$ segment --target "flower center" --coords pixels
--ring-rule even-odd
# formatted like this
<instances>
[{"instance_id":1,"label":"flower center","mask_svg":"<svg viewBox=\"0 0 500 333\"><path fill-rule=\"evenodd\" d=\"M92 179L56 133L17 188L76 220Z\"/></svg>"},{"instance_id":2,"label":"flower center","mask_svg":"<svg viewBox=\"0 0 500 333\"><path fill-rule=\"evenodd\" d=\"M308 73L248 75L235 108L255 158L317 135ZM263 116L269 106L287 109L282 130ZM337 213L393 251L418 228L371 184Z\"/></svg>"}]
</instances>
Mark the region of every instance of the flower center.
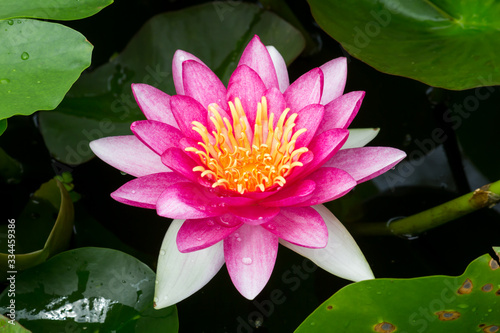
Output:
<instances>
[{"instance_id":1,"label":"flower center","mask_svg":"<svg viewBox=\"0 0 500 333\"><path fill-rule=\"evenodd\" d=\"M262 192L275 185L282 187L286 182L286 178L291 172L293 168L303 166L298 160L302 154L309 150L305 147L295 149L297 138L308 130L304 128L294 131L295 121L298 115L295 113L287 117L290 109L286 107L273 129L274 112L268 118L267 101L263 96L257 107L257 112L253 134L239 97L233 102L228 102L233 120L232 125L226 117L222 118L219 112L220 108L217 104L211 104L207 110L213 115L209 118L217 129L210 134L205 126L198 122L193 122L193 130L199 133L203 141L198 143L202 148L189 147L184 150L197 154L200 158L202 165L195 167L192 171L200 171L202 177L207 177L213 181L212 188L220 186L226 189L236 191L242 194L246 191L253 192L258 190Z\"/></svg>"}]
</instances>

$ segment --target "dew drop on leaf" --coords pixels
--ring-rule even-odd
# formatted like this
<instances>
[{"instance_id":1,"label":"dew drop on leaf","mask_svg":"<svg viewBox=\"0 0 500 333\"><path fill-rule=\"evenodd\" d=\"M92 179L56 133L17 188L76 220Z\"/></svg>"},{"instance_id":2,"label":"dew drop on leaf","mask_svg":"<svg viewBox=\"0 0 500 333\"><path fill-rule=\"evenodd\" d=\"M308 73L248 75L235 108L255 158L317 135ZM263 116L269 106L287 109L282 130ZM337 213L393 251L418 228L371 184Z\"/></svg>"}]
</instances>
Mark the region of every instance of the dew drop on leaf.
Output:
<instances>
[{"instance_id":1,"label":"dew drop on leaf","mask_svg":"<svg viewBox=\"0 0 500 333\"><path fill-rule=\"evenodd\" d=\"M29 54L27 52L23 52L21 55L21 59L24 60L28 60L29 58Z\"/></svg>"}]
</instances>

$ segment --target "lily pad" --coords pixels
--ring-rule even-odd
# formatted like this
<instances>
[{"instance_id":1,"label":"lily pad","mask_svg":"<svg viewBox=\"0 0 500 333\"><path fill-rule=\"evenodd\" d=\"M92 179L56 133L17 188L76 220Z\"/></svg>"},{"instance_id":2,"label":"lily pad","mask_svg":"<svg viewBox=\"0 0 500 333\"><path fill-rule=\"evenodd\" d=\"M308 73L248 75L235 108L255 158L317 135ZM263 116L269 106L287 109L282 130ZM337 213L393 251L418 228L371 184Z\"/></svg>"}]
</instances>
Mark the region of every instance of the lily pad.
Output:
<instances>
[{"instance_id":1,"label":"lily pad","mask_svg":"<svg viewBox=\"0 0 500 333\"><path fill-rule=\"evenodd\" d=\"M7 128L7 120L5 119L1 120L0 121L0 135L2 135L4 133Z\"/></svg>"},{"instance_id":2,"label":"lily pad","mask_svg":"<svg viewBox=\"0 0 500 333\"><path fill-rule=\"evenodd\" d=\"M487 5L471 0L428 0L409 1L389 0L376 1L372 0L338 1L334 0L308 0L314 17L320 26L324 30L340 43L350 54L382 72L411 78L436 87L459 90L500 84L500 61L497 55L500 51L500 3L490 1Z\"/></svg>"},{"instance_id":3,"label":"lily pad","mask_svg":"<svg viewBox=\"0 0 500 333\"><path fill-rule=\"evenodd\" d=\"M73 20L80 19L94 15L102 9L112 3L114 0L84 0L72 1L50 0L2 0L0 7L0 19L6 19L22 17L36 18L58 20Z\"/></svg>"},{"instance_id":4,"label":"lily pad","mask_svg":"<svg viewBox=\"0 0 500 333\"><path fill-rule=\"evenodd\" d=\"M500 269L497 259L485 254L472 262L461 276L456 277L444 276L432 276L408 279L378 279L364 281L348 285L336 293L309 316L297 329L295 333L308 332L408 332L482 332L491 333L500 331ZM499 254L500 247L493 249Z\"/></svg>"},{"instance_id":5,"label":"lily pad","mask_svg":"<svg viewBox=\"0 0 500 333\"><path fill-rule=\"evenodd\" d=\"M42 264L19 274L15 281L16 292L15 296L16 318L22 325L35 332L73 332L77 331L102 332L178 332L177 311L175 305L158 311L153 309L153 297L155 274L150 268L135 258L119 251L100 248L80 248L59 254ZM0 313L6 313L10 298L6 289L0 296Z\"/></svg>"},{"instance_id":6,"label":"lily pad","mask_svg":"<svg viewBox=\"0 0 500 333\"><path fill-rule=\"evenodd\" d=\"M0 314L0 328L2 328L2 332L7 333L29 333L32 332L28 330L23 327L16 321L4 316Z\"/></svg>"},{"instance_id":7,"label":"lily pad","mask_svg":"<svg viewBox=\"0 0 500 333\"><path fill-rule=\"evenodd\" d=\"M56 23L27 19L17 19L13 20L0 20L0 101L0 120L15 115L29 115L38 110L50 110L55 108L61 101L66 93L84 69L90 65L91 59L92 45L77 31Z\"/></svg>"},{"instance_id":8,"label":"lily pad","mask_svg":"<svg viewBox=\"0 0 500 333\"><path fill-rule=\"evenodd\" d=\"M67 191L61 183L52 180L42 185L34 194L18 219L13 218L8 220L8 226L3 225L0 231L0 273L0 279L4 280L12 272L20 271L44 262L50 257L64 250L68 247L72 232L74 215L72 202ZM54 215L58 216L54 223Z\"/></svg>"},{"instance_id":9,"label":"lily pad","mask_svg":"<svg viewBox=\"0 0 500 333\"><path fill-rule=\"evenodd\" d=\"M131 134L129 128L130 122L144 118L135 102L130 87L130 83L148 83L170 94L175 94L171 70L173 55L178 48L194 54L208 65L226 84L236 66L240 56L249 40L257 33L266 45L274 45L282 54L288 63L297 57L303 49L305 42L299 31L279 17L254 5L241 2L233 3L216 2L158 15L149 20L131 40L123 52L93 72L81 77L55 112L40 114L40 128L47 147L56 159L67 164L78 165L94 157L88 148L88 142L104 136Z\"/></svg>"}]
</instances>

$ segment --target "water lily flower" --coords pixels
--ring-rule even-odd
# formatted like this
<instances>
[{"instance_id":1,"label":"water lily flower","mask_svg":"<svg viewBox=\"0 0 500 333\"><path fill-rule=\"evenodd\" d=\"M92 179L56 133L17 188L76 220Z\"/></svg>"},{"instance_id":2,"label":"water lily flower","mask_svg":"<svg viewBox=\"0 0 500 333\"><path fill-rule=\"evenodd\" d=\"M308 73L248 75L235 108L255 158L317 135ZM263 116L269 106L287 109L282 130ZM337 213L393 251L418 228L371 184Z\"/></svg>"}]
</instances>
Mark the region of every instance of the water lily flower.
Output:
<instances>
[{"instance_id":1,"label":"water lily flower","mask_svg":"<svg viewBox=\"0 0 500 333\"><path fill-rule=\"evenodd\" d=\"M104 161L120 170L136 177L111 194L115 200L129 205L157 210L158 215L174 219L165 236L158 262L155 307L160 308L174 304L188 297L209 282L225 263L233 284L244 297L252 300L264 288L274 267L279 243L308 258L327 271L353 281L374 278L371 270L360 250L350 235L332 213L321 204L343 196L355 186L388 170L406 156L401 150L384 147L362 147L377 134L374 129L352 130L347 129L358 111L365 93L358 91L343 94L346 78L346 58L337 58L309 71L290 84L285 61L273 46L264 46L256 35L246 47L226 88L220 80L200 59L180 49L174 55L172 73L177 95L171 96L147 84L133 84L132 89L136 100L147 119L134 122L130 127L134 135L103 138L90 143L93 152Z\"/></svg>"}]
</instances>

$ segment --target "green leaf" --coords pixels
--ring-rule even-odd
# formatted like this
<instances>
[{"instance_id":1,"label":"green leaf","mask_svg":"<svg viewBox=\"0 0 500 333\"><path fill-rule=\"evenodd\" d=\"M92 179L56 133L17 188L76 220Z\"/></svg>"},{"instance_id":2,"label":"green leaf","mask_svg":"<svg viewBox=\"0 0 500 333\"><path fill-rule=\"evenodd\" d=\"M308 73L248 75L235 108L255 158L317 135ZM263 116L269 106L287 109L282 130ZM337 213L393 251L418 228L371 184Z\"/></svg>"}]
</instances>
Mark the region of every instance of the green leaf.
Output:
<instances>
[{"instance_id":1,"label":"green leaf","mask_svg":"<svg viewBox=\"0 0 500 333\"><path fill-rule=\"evenodd\" d=\"M15 281L16 295L15 293L16 320L34 332L72 332L85 330L91 332L178 332L177 310L175 306L159 310L153 310L153 294L155 282L155 274L150 268L135 258L119 251L100 248L80 248L59 254L42 264L19 274ZM7 288L0 296L0 312L5 313L10 300Z\"/></svg>"},{"instance_id":2,"label":"green leaf","mask_svg":"<svg viewBox=\"0 0 500 333\"><path fill-rule=\"evenodd\" d=\"M0 120L0 136L4 133L7 128L7 119L4 119Z\"/></svg>"},{"instance_id":3,"label":"green leaf","mask_svg":"<svg viewBox=\"0 0 500 333\"><path fill-rule=\"evenodd\" d=\"M72 1L50 0L2 0L0 7L0 19L6 19L23 17L59 20L73 20L80 19L94 15L102 9L112 3L114 0L82 0Z\"/></svg>"},{"instance_id":4,"label":"green leaf","mask_svg":"<svg viewBox=\"0 0 500 333\"><path fill-rule=\"evenodd\" d=\"M5 279L9 271L20 271L39 264L45 261L50 257L62 251L68 247L72 232L74 215L72 202L67 191L62 184L51 179L37 190L18 219L10 218L7 226L3 225L0 231L0 273L0 279ZM57 213L57 217L54 224L54 217ZM15 253L15 259L11 257Z\"/></svg>"},{"instance_id":5,"label":"green leaf","mask_svg":"<svg viewBox=\"0 0 500 333\"><path fill-rule=\"evenodd\" d=\"M0 101L0 120L17 114L29 115L38 110L50 110L55 108L61 101L66 93L84 69L90 66L92 45L78 32L59 24L27 19L17 19L0 21Z\"/></svg>"},{"instance_id":6,"label":"green leaf","mask_svg":"<svg viewBox=\"0 0 500 333\"><path fill-rule=\"evenodd\" d=\"M20 182L22 177L23 171L23 166L16 160L10 156L0 147L0 181L11 184L16 184Z\"/></svg>"},{"instance_id":7,"label":"green leaf","mask_svg":"<svg viewBox=\"0 0 500 333\"><path fill-rule=\"evenodd\" d=\"M29 333L32 332L28 330L23 327L16 321L4 316L0 314L0 328L2 328L2 332L7 333Z\"/></svg>"},{"instance_id":8,"label":"green leaf","mask_svg":"<svg viewBox=\"0 0 500 333\"><path fill-rule=\"evenodd\" d=\"M350 54L382 72L411 78L436 87L459 90L500 84L500 61L498 57L500 50L500 3L491 1L486 4L471 0L422 0L410 1L388 0L379 1L371 0L338 1L334 0L308 0L314 17L322 29L338 41Z\"/></svg>"},{"instance_id":9,"label":"green leaf","mask_svg":"<svg viewBox=\"0 0 500 333\"><path fill-rule=\"evenodd\" d=\"M130 122L144 118L136 104L130 89L130 83L148 83L170 94L175 94L171 71L172 59L176 50L181 49L194 54L208 65L226 84L236 66L240 56L248 42L255 34L259 35L264 44L273 45L280 51L288 63L298 56L304 47L303 37L295 28L279 17L254 5L241 2L231 3L215 2L175 12L168 12L154 17L145 24L129 43L123 52L90 74L81 77L55 112L40 114L40 128L46 144L55 158L65 163L75 165L89 160L93 155L88 148L88 142L104 136L131 134L129 127Z\"/></svg>"},{"instance_id":10,"label":"green leaf","mask_svg":"<svg viewBox=\"0 0 500 333\"><path fill-rule=\"evenodd\" d=\"M311 314L299 327L295 332L299 333L304 332L404 332L497 332L500 328L499 316L500 308L500 268L498 262L486 254L472 262L461 276L456 277L444 276L432 276L408 279L382 279L368 280L348 285L336 293ZM498 246L494 251L499 252Z\"/></svg>"}]
</instances>

